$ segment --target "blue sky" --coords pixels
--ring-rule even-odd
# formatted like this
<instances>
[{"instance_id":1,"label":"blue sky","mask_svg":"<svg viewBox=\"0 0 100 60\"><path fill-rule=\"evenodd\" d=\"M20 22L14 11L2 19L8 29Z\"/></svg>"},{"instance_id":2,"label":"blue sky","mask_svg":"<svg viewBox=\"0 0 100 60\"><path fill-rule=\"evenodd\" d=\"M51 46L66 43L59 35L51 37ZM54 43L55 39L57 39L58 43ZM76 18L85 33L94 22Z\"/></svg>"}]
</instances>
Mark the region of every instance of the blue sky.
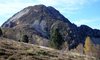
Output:
<instances>
[{"instance_id":1,"label":"blue sky","mask_svg":"<svg viewBox=\"0 0 100 60\"><path fill-rule=\"evenodd\" d=\"M43 4L47 6L52 6L58 10L67 18L73 23L79 26L83 24L87 25L95 29L100 29L100 0L0 0L0 25L2 25L6 20L19 11L28 6L33 6L39 4Z\"/></svg>"}]
</instances>

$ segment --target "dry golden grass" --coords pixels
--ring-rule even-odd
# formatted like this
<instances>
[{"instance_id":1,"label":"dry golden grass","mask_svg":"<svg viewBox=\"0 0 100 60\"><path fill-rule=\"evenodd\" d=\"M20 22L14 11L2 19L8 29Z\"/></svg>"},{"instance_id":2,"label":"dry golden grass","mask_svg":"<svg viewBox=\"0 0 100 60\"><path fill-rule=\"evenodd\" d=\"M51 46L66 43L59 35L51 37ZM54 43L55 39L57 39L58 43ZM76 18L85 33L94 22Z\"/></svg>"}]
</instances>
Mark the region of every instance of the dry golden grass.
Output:
<instances>
[{"instance_id":1,"label":"dry golden grass","mask_svg":"<svg viewBox=\"0 0 100 60\"><path fill-rule=\"evenodd\" d=\"M22 42L18 42L4 38L0 38L0 60L84 60L89 59L87 60L91 59L89 60L96 60L94 59L89 57L83 56L78 55L73 53L73 54L69 52L68 52L64 53L66 52L61 53L60 51L53 49L49 48L51 49L47 48L42 48L39 46L31 44L24 43Z\"/></svg>"}]
</instances>

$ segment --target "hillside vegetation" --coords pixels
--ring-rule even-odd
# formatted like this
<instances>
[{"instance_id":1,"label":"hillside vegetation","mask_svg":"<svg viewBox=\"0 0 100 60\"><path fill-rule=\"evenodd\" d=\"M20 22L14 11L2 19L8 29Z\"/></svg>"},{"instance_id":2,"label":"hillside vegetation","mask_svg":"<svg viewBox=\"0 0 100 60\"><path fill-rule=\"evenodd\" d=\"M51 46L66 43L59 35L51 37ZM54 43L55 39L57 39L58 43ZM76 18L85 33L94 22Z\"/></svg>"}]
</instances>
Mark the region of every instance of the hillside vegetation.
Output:
<instances>
[{"instance_id":1,"label":"hillside vegetation","mask_svg":"<svg viewBox=\"0 0 100 60\"><path fill-rule=\"evenodd\" d=\"M56 50L54 49L41 46L33 45L34 44L29 44L21 42L16 42L18 41L11 40L4 38L0 38L0 60L96 60L95 57L91 57L84 55L72 52L66 52L58 50Z\"/></svg>"}]
</instances>

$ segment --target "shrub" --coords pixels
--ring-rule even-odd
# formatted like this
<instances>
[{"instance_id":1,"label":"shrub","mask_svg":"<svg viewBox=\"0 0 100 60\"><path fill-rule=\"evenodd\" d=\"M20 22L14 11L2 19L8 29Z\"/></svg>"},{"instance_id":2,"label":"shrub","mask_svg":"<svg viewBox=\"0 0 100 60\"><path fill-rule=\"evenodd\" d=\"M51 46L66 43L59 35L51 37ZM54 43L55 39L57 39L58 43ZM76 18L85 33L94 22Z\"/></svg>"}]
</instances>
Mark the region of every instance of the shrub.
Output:
<instances>
[{"instance_id":1,"label":"shrub","mask_svg":"<svg viewBox=\"0 0 100 60\"><path fill-rule=\"evenodd\" d=\"M29 41L28 36L27 35L23 35L22 38L22 42L28 43Z\"/></svg>"}]
</instances>

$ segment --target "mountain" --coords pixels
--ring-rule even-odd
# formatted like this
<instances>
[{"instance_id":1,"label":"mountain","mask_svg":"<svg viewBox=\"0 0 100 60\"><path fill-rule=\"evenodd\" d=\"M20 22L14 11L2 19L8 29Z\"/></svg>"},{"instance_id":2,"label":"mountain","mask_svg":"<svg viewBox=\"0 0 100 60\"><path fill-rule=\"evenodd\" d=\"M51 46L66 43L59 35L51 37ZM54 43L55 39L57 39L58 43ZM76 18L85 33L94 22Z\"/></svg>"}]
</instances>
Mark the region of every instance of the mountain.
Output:
<instances>
[{"instance_id":1,"label":"mountain","mask_svg":"<svg viewBox=\"0 0 100 60\"><path fill-rule=\"evenodd\" d=\"M69 46L70 48L74 48L80 43L84 44L85 38L88 36L96 38L100 38L100 30L94 29L91 28L85 25L80 25L82 26L78 27L74 24L72 23L66 18L57 10L54 8L50 6L46 7L48 6L42 5L37 5L33 6L30 6L25 8L14 15L10 18L2 25L2 29L5 37L8 38L16 40L20 40L20 36L23 34L28 35L30 42L31 43L35 43L41 45L48 46L48 42L50 39L49 40L50 36L50 33L52 29L57 29L55 28L59 29L59 33L60 32L62 36L65 41L69 42Z\"/></svg>"},{"instance_id":2,"label":"mountain","mask_svg":"<svg viewBox=\"0 0 100 60\"><path fill-rule=\"evenodd\" d=\"M17 13L9 19L7 19L9 20L5 22L2 26L3 27L14 28L18 29L26 27L24 28L31 28L35 31L37 31L33 33L37 33L45 37L48 37L49 36L48 32L50 32L50 30L53 26L54 25L58 25L58 24L67 22L69 26L70 22L67 20L69 19L67 19L62 15L55 9L52 7L47 7L43 5L37 5L33 6L30 6Z\"/></svg>"},{"instance_id":3,"label":"mountain","mask_svg":"<svg viewBox=\"0 0 100 60\"><path fill-rule=\"evenodd\" d=\"M84 55L82 54L71 52L61 52L61 51L46 47L36 45L24 43L23 42L19 42L9 39L4 38L0 38L0 60L96 60L95 57L89 56Z\"/></svg>"}]
</instances>

